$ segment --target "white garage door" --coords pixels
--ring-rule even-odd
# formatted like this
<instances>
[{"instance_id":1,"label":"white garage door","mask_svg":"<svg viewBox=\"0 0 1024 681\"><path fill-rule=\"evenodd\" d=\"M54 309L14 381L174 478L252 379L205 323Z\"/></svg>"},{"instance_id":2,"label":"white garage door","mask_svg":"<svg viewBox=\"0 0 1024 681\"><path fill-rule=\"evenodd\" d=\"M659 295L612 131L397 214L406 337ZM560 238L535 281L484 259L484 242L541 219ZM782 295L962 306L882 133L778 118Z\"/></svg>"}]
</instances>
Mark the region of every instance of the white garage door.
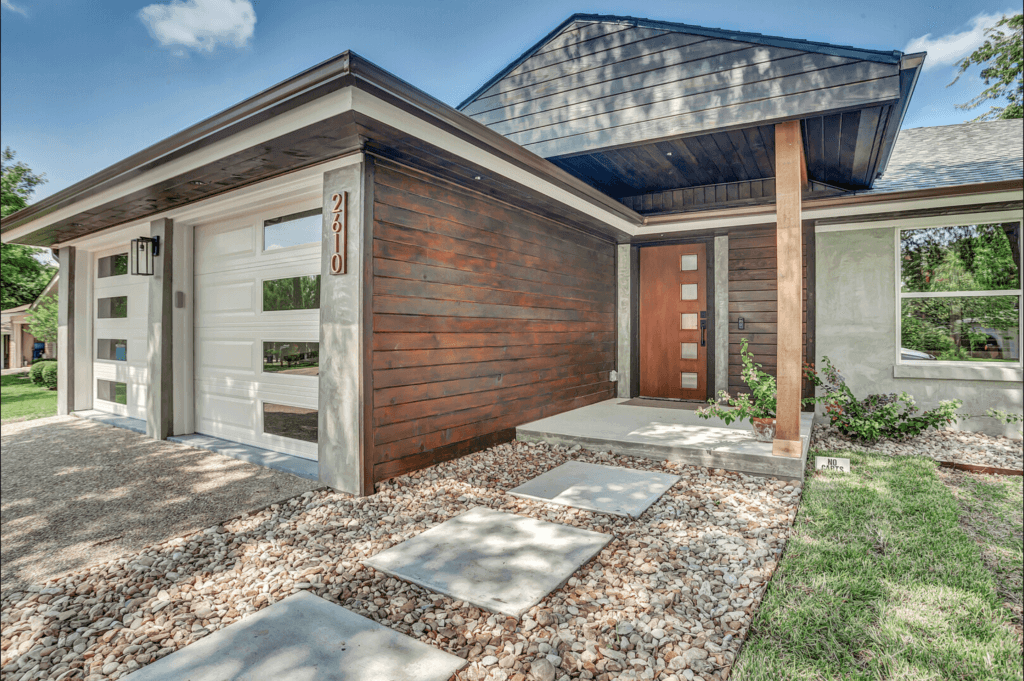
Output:
<instances>
[{"instance_id":1,"label":"white garage door","mask_svg":"<svg viewBox=\"0 0 1024 681\"><path fill-rule=\"evenodd\" d=\"M126 235L122 246L93 253L93 345L91 349L93 360L93 409L138 419L146 419L148 293L148 278L144 276L130 276L128 259L129 239L139 233Z\"/></svg>"},{"instance_id":2,"label":"white garage door","mask_svg":"<svg viewBox=\"0 0 1024 681\"><path fill-rule=\"evenodd\" d=\"M319 286L321 222L319 210L254 217L195 227L195 390L196 432L313 459L317 458L316 432L318 389Z\"/></svg>"}]
</instances>

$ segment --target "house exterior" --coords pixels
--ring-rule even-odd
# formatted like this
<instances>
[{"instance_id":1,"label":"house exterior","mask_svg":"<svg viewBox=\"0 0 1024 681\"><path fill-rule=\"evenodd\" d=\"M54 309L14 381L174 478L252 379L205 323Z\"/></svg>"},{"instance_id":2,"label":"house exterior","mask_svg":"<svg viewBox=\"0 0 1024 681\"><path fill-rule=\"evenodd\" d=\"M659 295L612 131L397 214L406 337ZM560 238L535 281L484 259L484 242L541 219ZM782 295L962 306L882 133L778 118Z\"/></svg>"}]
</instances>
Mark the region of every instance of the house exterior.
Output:
<instances>
[{"instance_id":1,"label":"house exterior","mask_svg":"<svg viewBox=\"0 0 1024 681\"><path fill-rule=\"evenodd\" d=\"M454 110L349 51L318 65L3 220L2 240L59 249L61 265L60 412L96 409L143 419L152 438L197 432L318 461L321 481L352 493L370 493L377 482L513 438L516 425L616 397L698 400L742 388L739 353L743 340L779 382L778 457L799 456L799 400L812 392L800 373L803 362L831 356L858 394L908 389L923 406L954 396L965 400L965 411L1021 410L1020 318L1021 121L983 123L899 132L924 57L623 17L573 15ZM964 266L931 262L939 254L982 243L999 258L1001 277L953 277L968 289L934 291L937 271ZM961 311L940 320L928 302L937 299ZM994 419L972 419L963 426L1004 432Z\"/></svg>"},{"instance_id":2,"label":"house exterior","mask_svg":"<svg viewBox=\"0 0 1024 681\"><path fill-rule=\"evenodd\" d=\"M56 344L39 341L30 333L28 316L43 300L56 294L58 286L59 274L55 274L50 281L33 302L0 311L0 329L2 329L2 369L26 368L39 359L56 359Z\"/></svg>"}]
</instances>

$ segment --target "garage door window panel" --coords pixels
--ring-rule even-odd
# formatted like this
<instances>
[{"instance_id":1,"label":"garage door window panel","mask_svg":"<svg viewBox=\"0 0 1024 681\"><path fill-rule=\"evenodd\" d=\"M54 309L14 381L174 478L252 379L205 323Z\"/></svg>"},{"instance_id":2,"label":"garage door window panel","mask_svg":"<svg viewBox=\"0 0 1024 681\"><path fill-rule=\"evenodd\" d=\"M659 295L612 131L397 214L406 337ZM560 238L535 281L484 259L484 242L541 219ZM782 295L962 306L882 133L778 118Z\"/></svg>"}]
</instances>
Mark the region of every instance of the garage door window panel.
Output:
<instances>
[{"instance_id":1,"label":"garage door window panel","mask_svg":"<svg viewBox=\"0 0 1024 681\"><path fill-rule=\"evenodd\" d=\"M106 360L123 362L127 361L127 339L106 339L102 338L97 340L97 345L96 358L100 360Z\"/></svg>"},{"instance_id":2,"label":"garage door window panel","mask_svg":"<svg viewBox=\"0 0 1024 681\"><path fill-rule=\"evenodd\" d=\"M113 381L102 379L97 379L97 399L122 405L127 405L127 384L123 382Z\"/></svg>"},{"instance_id":3,"label":"garage door window panel","mask_svg":"<svg viewBox=\"0 0 1024 681\"><path fill-rule=\"evenodd\" d=\"M272 374L317 376L319 364L319 342L291 342L263 341L263 372Z\"/></svg>"},{"instance_id":4,"label":"garage door window panel","mask_svg":"<svg viewBox=\"0 0 1024 681\"><path fill-rule=\"evenodd\" d=\"M263 312L271 312L318 309L320 301L320 275L309 275L276 279L264 280L262 288Z\"/></svg>"},{"instance_id":5,"label":"garage door window panel","mask_svg":"<svg viewBox=\"0 0 1024 681\"><path fill-rule=\"evenodd\" d=\"M263 432L267 434L314 443L318 442L318 410L268 402L263 402Z\"/></svg>"},{"instance_id":6,"label":"garage door window panel","mask_svg":"<svg viewBox=\"0 0 1024 681\"><path fill-rule=\"evenodd\" d=\"M128 317L128 296L115 296L113 297L99 298L97 302L97 317L101 319L119 319Z\"/></svg>"},{"instance_id":7,"label":"garage door window panel","mask_svg":"<svg viewBox=\"0 0 1024 681\"><path fill-rule=\"evenodd\" d=\"M264 252L319 243L322 239L322 209L315 209L266 220L263 224L263 248Z\"/></svg>"},{"instance_id":8,"label":"garage door window panel","mask_svg":"<svg viewBox=\"0 0 1024 681\"><path fill-rule=\"evenodd\" d=\"M97 278L103 278L125 275L128 273L128 253L121 253L100 258L97 263Z\"/></svg>"}]
</instances>

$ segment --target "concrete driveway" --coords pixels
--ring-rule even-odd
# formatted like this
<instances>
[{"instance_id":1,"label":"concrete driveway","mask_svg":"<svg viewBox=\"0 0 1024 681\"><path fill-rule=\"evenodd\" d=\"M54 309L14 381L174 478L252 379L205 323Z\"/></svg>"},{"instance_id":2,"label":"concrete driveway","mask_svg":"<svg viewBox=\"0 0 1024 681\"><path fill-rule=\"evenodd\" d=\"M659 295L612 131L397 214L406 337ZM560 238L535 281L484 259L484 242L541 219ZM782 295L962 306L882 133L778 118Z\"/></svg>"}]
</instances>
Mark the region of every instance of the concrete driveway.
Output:
<instances>
[{"instance_id":1,"label":"concrete driveway","mask_svg":"<svg viewBox=\"0 0 1024 681\"><path fill-rule=\"evenodd\" d=\"M132 432L72 417L53 417L5 425L0 430L0 496L0 523L2 574L1 592L20 589L155 543L201 529L318 487L318 483L209 452L167 442L154 441Z\"/></svg>"}]
</instances>

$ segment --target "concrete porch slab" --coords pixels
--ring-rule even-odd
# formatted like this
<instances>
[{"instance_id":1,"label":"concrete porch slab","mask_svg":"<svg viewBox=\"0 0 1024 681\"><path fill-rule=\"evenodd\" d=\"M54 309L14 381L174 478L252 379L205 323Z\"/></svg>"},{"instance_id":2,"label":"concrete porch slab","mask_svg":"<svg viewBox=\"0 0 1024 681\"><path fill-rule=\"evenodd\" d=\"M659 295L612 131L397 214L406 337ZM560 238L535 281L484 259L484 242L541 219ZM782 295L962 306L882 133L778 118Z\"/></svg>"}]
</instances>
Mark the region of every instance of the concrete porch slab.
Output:
<instances>
[{"instance_id":1,"label":"concrete porch slab","mask_svg":"<svg viewBox=\"0 0 1024 681\"><path fill-rule=\"evenodd\" d=\"M518 617L566 582L573 573L597 554L613 538L609 535L477 507L424 532L365 561L371 567L428 589L491 611Z\"/></svg>"},{"instance_id":2,"label":"concrete porch slab","mask_svg":"<svg viewBox=\"0 0 1024 681\"><path fill-rule=\"evenodd\" d=\"M803 479L813 417L813 413L801 413L802 455L800 459L772 456L772 443L757 442L748 423L726 424L718 418L700 419L693 410L647 405L624 404L630 400L612 399L522 425L517 428L517 439L521 441L543 441L555 444L571 445L578 444L589 449L677 462L692 465L788 479Z\"/></svg>"},{"instance_id":3,"label":"concrete porch slab","mask_svg":"<svg viewBox=\"0 0 1024 681\"><path fill-rule=\"evenodd\" d=\"M311 480L319 480L319 470L317 461L210 436L199 434L168 436L169 441L222 454L236 459Z\"/></svg>"},{"instance_id":4,"label":"concrete porch slab","mask_svg":"<svg viewBox=\"0 0 1024 681\"><path fill-rule=\"evenodd\" d=\"M638 518L660 497L679 480L679 476L612 466L600 465L577 461L570 461L547 472L508 492L514 496L614 515Z\"/></svg>"},{"instance_id":5,"label":"concrete porch slab","mask_svg":"<svg viewBox=\"0 0 1024 681\"><path fill-rule=\"evenodd\" d=\"M73 416L91 420L115 427L146 435L146 422L145 420L103 412L96 410L83 410L73 412Z\"/></svg>"},{"instance_id":6,"label":"concrete porch slab","mask_svg":"<svg viewBox=\"0 0 1024 681\"><path fill-rule=\"evenodd\" d=\"M461 658L444 652L306 592L300 592L274 604L252 616L218 631L125 677L134 681L260 681L268 679L295 681L446 681L467 662Z\"/></svg>"}]
</instances>

